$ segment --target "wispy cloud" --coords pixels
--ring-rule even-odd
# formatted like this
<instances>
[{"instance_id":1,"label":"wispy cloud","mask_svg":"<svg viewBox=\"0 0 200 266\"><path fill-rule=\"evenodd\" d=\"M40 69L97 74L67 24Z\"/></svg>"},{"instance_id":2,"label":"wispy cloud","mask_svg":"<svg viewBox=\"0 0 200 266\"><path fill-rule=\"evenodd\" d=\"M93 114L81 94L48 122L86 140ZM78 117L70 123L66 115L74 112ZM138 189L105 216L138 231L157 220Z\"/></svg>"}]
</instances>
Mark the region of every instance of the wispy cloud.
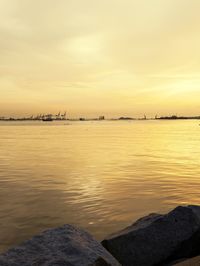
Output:
<instances>
[{"instance_id":1,"label":"wispy cloud","mask_svg":"<svg viewBox=\"0 0 200 266\"><path fill-rule=\"evenodd\" d=\"M200 1L196 0L108 0L83 0L57 0L0 0L0 112L14 113L36 112L40 109L61 109L67 106L75 113L87 113L106 111L113 115L122 112L134 115L141 112L154 113L158 109L162 112L173 109L184 113L184 106L189 106L185 112L196 113L196 100L200 94L200 65L199 61L200 55L200 18L199 13Z\"/></svg>"}]
</instances>

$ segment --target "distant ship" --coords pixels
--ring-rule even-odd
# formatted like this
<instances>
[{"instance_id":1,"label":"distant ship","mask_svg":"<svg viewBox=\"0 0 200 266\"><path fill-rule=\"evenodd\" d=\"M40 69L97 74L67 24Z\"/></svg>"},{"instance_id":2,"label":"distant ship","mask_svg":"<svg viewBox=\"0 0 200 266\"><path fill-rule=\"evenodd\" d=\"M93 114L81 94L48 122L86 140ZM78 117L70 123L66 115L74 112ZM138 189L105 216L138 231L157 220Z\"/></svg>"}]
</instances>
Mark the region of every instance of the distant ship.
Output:
<instances>
[{"instance_id":1,"label":"distant ship","mask_svg":"<svg viewBox=\"0 0 200 266\"><path fill-rule=\"evenodd\" d=\"M42 121L47 122L53 121L54 120L52 114L47 114L49 115L45 115L42 117Z\"/></svg>"},{"instance_id":2,"label":"distant ship","mask_svg":"<svg viewBox=\"0 0 200 266\"><path fill-rule=\"evenodd\" d=\"M47 122L52 121L54 120L50 117L45 117L47 118L43 118L42 121Z\"/></svg>"},{"instance_id":3,"label":"distant ship","mask_svg":"<svg viewBox=\"0 0 200 266\"><path fill-rule=\"evenodd\" d=\"M40 120L44 121L45 122L54 121L54 120L58 121L62 121L66 120L66 112L63 114L62 115L60 111L59 113L55 115L51 114L46 114L40 115L39 114L37 118Z\"/></svg>"}]
</instances>

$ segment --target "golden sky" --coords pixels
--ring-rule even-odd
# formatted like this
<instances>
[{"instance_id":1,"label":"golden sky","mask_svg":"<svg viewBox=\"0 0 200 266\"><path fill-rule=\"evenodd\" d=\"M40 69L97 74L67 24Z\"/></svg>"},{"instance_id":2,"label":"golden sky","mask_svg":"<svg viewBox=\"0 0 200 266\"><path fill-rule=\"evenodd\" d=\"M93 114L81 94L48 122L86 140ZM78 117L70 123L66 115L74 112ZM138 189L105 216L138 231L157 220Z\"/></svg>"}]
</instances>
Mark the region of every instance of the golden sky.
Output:
<instances>
[{"instance_id":1,"label":"golden sky","mask_svg":"<svg viewBox=\"0 0 200 266\"><path fill-rule=\"evenodd\" d=\"M161 114L200 114L200 0L195 0L0 0L0 115L13 115L36 114L42 112L55 112L67 110L70 116L94 116L103 114L107 116L129 115L134 116Z\"/></svg>"}]
</instances>

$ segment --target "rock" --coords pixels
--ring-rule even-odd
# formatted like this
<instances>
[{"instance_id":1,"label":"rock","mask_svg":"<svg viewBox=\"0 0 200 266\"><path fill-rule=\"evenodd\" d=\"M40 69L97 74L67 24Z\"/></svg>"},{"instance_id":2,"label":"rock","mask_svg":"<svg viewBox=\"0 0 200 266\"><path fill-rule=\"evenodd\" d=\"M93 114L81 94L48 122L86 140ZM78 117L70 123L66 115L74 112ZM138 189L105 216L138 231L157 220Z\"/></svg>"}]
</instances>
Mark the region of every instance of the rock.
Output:
<instances>
[{"instance_id":1,"label":"rock","mask_svg":"<svg viewBox=\"0 0 200 266\"><path fill-rule=\"evenodd\" d=\"M120 264L104 249L102 245L98 242L88 233L80 229L70 225L65 225L59 228L48 230L39 235L32 238L32 239L25 242L21 245L8 251L0 256L0 265L3 266L41 266L39 265L48 266L119 266Z\"/></svg>"},{"instance_id":2,"label":"rock","mask_svg":"<svg viewBox=\"0 0 200 266\"><path fill-rule=\"evenodd\" d=\"M166 265L173 261L176 261L182 258L188 258L196 256L200 254L200 206L188 206L186 207L178 207L166 215L152 214L139 220L131 226L106 238L102 243L105 248L124 266L141 266L162 265Z\"/></svg>"},{"instance_id":3,"label":"rock","mask_svg":"<svg viewBox=\"0 0 200 266\"><path fill-rule=\"evenodd\" d=\"M179 263L174 265L177 266L199 266L200 264L200 256L190 259L187 260Z\"/></svg>"}]
</instances>

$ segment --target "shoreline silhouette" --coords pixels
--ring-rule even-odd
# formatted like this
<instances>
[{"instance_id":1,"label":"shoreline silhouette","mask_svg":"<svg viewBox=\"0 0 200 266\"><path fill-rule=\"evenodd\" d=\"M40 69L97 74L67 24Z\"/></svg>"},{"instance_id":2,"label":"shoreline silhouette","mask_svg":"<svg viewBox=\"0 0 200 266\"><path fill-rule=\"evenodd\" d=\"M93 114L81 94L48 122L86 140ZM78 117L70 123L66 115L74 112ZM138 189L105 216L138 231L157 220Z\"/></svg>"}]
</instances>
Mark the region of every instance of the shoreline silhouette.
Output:
<instances>
[{"instance_id":1,"label":"shoreline silhouette","mask_svg":"<svg viewBox=\"0 0 200 266\"><path fill-rule=\"evenodd\" d=\"M129 121L136 120L184 120L199 120L200 118L200 116L178 116L174 115L170 116L159 116L161 117L155 116L153 119L152 117L148 118L146 116L139 118L129 117L123 116L116 118L105 118L105 116L101 116L92 118L86 118L82 117L74 118L67 118L65 112L63 115L59 113L58 115L48 114L39 115L35 116L19 117L18 118L12 117L0 117L0 121L42 121L46 122L57 121L106 121L116 121L131 120Z\"/></svg>"}]
</instances>

